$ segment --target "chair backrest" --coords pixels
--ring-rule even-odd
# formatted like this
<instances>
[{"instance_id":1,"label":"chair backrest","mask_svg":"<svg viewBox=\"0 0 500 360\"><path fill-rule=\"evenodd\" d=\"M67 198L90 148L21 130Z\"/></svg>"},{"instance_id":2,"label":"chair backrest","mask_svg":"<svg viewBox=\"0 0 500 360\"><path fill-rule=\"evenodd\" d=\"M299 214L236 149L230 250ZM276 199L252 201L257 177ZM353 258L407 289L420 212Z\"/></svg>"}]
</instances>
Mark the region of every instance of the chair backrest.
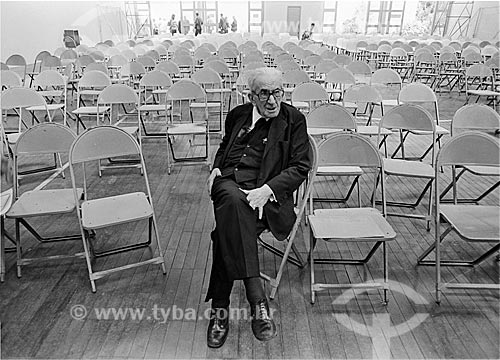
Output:
<instances>
[{"instance_id":1,"label":"chair backrest","mask_svg":"<svg viewBox=\"0 0 500 360\"><path fill-rule=\"evenodd\" d=\"M132 88L127 85L123 84L112 84L103 89L100 93L97 100L98 104L138 104L139 101L137 93Z\"/></svg>"},{"instance_id":2,"label":"chair backrest","mask_svg":"<svg viewBox=\"0 0 500 360\"><path fill-rule=\"evenodd\" d=\"M283 83L289 85L298 85L302 83L306 83L311 81L309 75L303 70L299 69L295 69L293 70L287 71L283 73L282 79Z\"/></svg>"},{"instance_id":3,"label":"chair backrest","mask_svg":"<svg viewBox=\"0 0 500 360\"><path fill-rule=\"evenodd\" d=\"M475 64L466 68L466 72L465 73L467 77L491 77L493 74L491 68L483 64Z\"/></svg>"},{"instance_id":4,"label":"chair backrest","mask_svg":"<svg viewBox=\"0 0 500 360\"><path fill-rule=\"evenodd\" d=\"M346 132L339 132L329 136L318 144L318 167L335 166L358 166L364 169L374 169L372 196L372 207L375 207L375 193L378 184L377 180L380 173L380 186L382 197L382 214L386 215L385 188L385 178L383 161L377 147L370 141L368 137L354 133Z\"/></svg>"},{"instance_id":5,"label":"chair backrest","mask_svg":"<svg viewBox=\"0 0 500 360\"><path fill-rule=\"evenodd\" d=\"M41 68L42 70L47 69L57 69L63 66L62 65L61 59L55 56L49 55L51 56L46 56L42 61Z\"/></svg>"},{"instance_id":6,"label":"chair backrest","mask_svg":"<svg viewBox=\"0 0 500 360\"><path fill-rule=\"evenodd\" d=\"M130 76L138 75L142 75L146 73L146 70L143 64L140 63L135 61L133 61L128 63L122 67L120 72L122 76L127 76L132 75Z\"/></svg>"},{"instance_id":7,"label":"chair backrest","mask_svg":"<svg viewBox=\"0 0 500 360\"><path fill-rule=\"evenodd\" d=\"M18 87L7 89L0 93L0 101L2 110L6 110L20 108L24 108L32 106L43 106L47 108L46 102L42 95L30 88Z\"/></svg>"},{"instance_id":8,"label":"chair backrest","mask_svg":"<svg viewBox=\"0 0 500 360\"><path fill-rule=\"evenodd\" d=\"M145 68L154 68L156 65L155 59L151 57L146 55L142 55L137 58L136 61L137 62L141 63Z\"/></svg>"},{"instance_id":9,"label":"chair backrest","mask_svg":"<svg viewBox=\"0 0 500 360\"><path fill-rule=\"evenodd\" d=\"M162 61L160 62L156 65L155 70L159 70L164 72L171 76L180 74L180 69L179 69L178 65L171 61L166 60L168 61Z\"/></svg>"},{"instance_id":10,"label":"chair backrest","mask_svg":"<svg viewBox=\"0 0 500 360\"><path fill-rule=\"evenodd\" d=\"M358 134L346 132L339 132L331 135L323 141L318 144L318 166L344 166L349 165L363 167L376 167L381 168L383 163L380 153L374 144L366 137Z\"/></svg>"},{"instance_id":11,"label":"chair backrest","mask_svg":"<svg viewBox=\"0 0 500 360\"><path fill-rule=\"evenodd\" d=\"M495 110L488 106L483 104L468 104L458 109L454 115L451 125L451 135L454 136L466 131L475 130L482 131L491 134L497 133L500 129L500 115Z\"/></svg>"},{"instance_id":12,"label":"chair backrest","mask_svg":"<svg viewBox=\"0 0 500 360\"><path fill-rule=\"evenodd\" d=\"M346 68L354 74L365 75L371 75L372 71L370 67L366 62L362 61L353 61L346 66Z\"/></svg>"},{"instance_id":13,"label":"chair backrest","mask_svg":"<svg viewBox=\"0 0 500 360\"><path fill-rule=\"evenodd\" d=\"M144 75L140 80L139 85L145 87L152 87L169 88L172 84L172 80L168 74L162 71L158 70L152 70Z\"/></svg>"},{"instance_id":14,"label":"chair backrest","mask_svg":"<svg viewBox=\"0 0 500 360\"><path fill-rule=\"evenodd\" d=\"M372 85L377 84L387 85L396 84L400 86L400 88L402 84L402 80L400 76L395 70L387 68L383 68L376 70L372 75L370 81L371 86Z\"/></svg>"},{"instance_id":15,"label":"chair backrest","mask_svg":"<svg viewBox=\"0 0 500 360\"><path fill-rule=\"evenodd\" d=\"M224 74L229 75L230 73L229 67L227 65L224 61L220 61L215 60L211 61L207 61L204 65L205 68L209 68L214 70L219 74Z\"/></svg>"},{"instance_id":16,"label":"chair backrest","mask_svg":"<svg viewBox=\"0 0 500 360\"><path fill-rule=\"evenodd\" d=\"M434 92L428 85L420 83L411 83L404 86L401 90L399 94L399 101L402 103L430 103L432 102L437 103L437 98Z\"/></svg>"},{"instance_id":17,"label":"chair backrest","mask_svg":"<svg viewBox=\"0 0 500 360\"><path fill-rule=\"evenodd\" d=\"M326 76L325 81L330 83L339 84L350 85L354 85L356 81L354 75L348 70L344 68L340 67L339 68L333 69L326 74Z\"/></svg>"},{"instance_id":18,"label":"chair backrest","mask_svg":"<svg viewBox=\"0 0 500 360\"><path fill-rule=\"evenodd\" d=\"M292 92L292 102L297 101L328 101L329 97L327 92L324 87L317 83L311 82L305 82L296 86Z\"/></svg>"},{"instance_id":19,"label":"chair backrest","mask_svg":"<svg viewBox=\"0 0 500 360\"><path fill-rule=\"evenodd\" d=\"M108 70L107 66L103 63L89 63L85 68L84 72L93 71L100 71L106 74L108 74Z\"/></svg>"},{"instance_id":20,"label":"chair backrest","mask_svg":"<svg viewBox=\"0 0 500 360\"><path fill-rule=\"evenodd\" d=\"M332 129L351 130L356 131L357 127L356 122L351 112L348 111L345 107L335 104L322 104L309 112L306 117L307 125L308 127Z\"/></svg>"},{"instance_id":21,"label":"chair backrest","mask_svg":"<svg viewBox=\"0 0 500 360\"><path fill-rule=\"evenodd\" d=\"M345 91L343 100L346 102L352 102L357 104L362 103L382 103L382 96L374 86L363 84L358 84L350 87Z\"/></svg>"},{"instance_id":22,"label":"chair backrest","mask_svg":"<svg viewBox=\"0 0 500 360\"><path fill-rule=\"evenodd\" d=\"M15 72L10 70L1 70L0 74L0 78L2 90L6 88L17 87L21 87L22 85L22 80L20 76Z\"/></svg>"},{"instance_id":23,"label":"chair backrest","mask_svg":"<svg viewBox=\"0 0 500 360\"><path fill-rule=\"evenodd\" d=\"M66 79L58 71L54 70L44 70L35 77L34 82L34 87L37 88L38 86L44 88L51 86L66 86Z\"/></svg>"},{"instance_id":24,"label":"chair backrest","mask_svg":"<svg viewBox=\"0 0 500 360\"><path fill-rule=\"evenodd\" d=\"M294 61L296 60L286 60L288 61L283 61L281 62L277 65L277 69L283 72L285 72L293 70L300 70L300 65L299 65Z\"/></svg>"},{"instance_id":25,"label":"chair backrest","mask_svg":"<svg viewBox=\"0 0 500 360\"><path fill-rule=\"evenodd\" d=\"M103 88L107 86L111 85L111 81L108 75L100 71L96 70L85 72L78 82L78 88L91 87L98 87Z\"/></svg>"},{"instance_id":26,"label":"chair backrest","mask_svg":"<svg viewBox=\"0 0 500 360\"><path fill-rule=\"evenodd\" d=\"M435 124L430 113L421 106L412 104L401 104L390 109L381 119L379 124L379 128L383 128L403 130L407 130L430 131L435 133Z\"/></svg>"},{"instance_id":27,"label":"chair backrest","mask_svg":"<svg viewBox=\"0 0 500 360\"><path fill-rule=\"evenodd\" d=\"M71 146L77 135L68 127L57 123L48 122L38 124L28 129L21 134L15 144L13 151L13 174L14 178L13 183L14 199L19 197L18 179L19 177L19 155L33 155L61 153L68 153Z\"/></svg>"},{"instance_id":28,"label":"chair backrest","mask_svg":"<svg viewBox=\"0 0 500 360\"><path fill-rule=\"evenodd\" d=\"M26 62L25 58L21 55L17 54L13 54L7 58L6 63L7 65L18 66L26 66Z\"/></svg>"},{"instance_id":29,"label":"chair backrest","mask_svg":"<svg viewBox=\"0 0 500 360\"><path fill-rule=\"evenodd\" d=\"M328 60L324 59L316 65L314 71L317 74L325 74L329 72L331 70L339 67L339 65L332 60Z\"/></svg>"},{"instance_id":30,"label":"chair backrest","mask_svg":"<svg viewBox=\"0 0 500 360\"><path fill-rule=\"evenodd\" d=\"M191 79L197 83L203 86L204 85L213 85L222 86L222 79L216 71L210 68L204 68L196 71L191 75Z\"/></svg>"},{"instance_id":31,"label":"chair backrest","mask_svg":"<svg viewBox=\"0 0 500 360\"><path fill-rule=\"evenodd\" d=\"M113 158L122 156L137 155L142 154L138 142L124 130L118 127L109 125L104 125L97 127L91 128L80 134L72 144L69 153L69 158L70 168L75 164L106 158ZM72 175L73 178L73 170Z\"/></svg>"},{"instance_id":32,"label":"chair backrest","mask_svg":"<svg viewBox=\"0 0 500 360\"><path fill-rule=\"evenodd\" d=\"M167 93L167 100L190 100L201 99L206 101L206 94L202 87L198 84L192 80L188 79L183 79L173 84L168 90Z\"/></svg>"},{"instance_id":33,"label":"chair backrest","mask_svg":"<svg viewBox=\"0 0 500 360\"><path fill-rule=\"evenodd\" d=\"M465 131L465 132L452 136L441 148L438 152L436 160L435 175L435 210L436 232L439 232L440 212L440 205L441 183L440 178L444 178L441 173L446 173L448 172L442 171L443 167L452 166L471 166L494 167L498 169L500 165L500 143L497 138L479 131ZM457 205L457 199L454 195L454 204Z\"/></svg>"}]
</instances>

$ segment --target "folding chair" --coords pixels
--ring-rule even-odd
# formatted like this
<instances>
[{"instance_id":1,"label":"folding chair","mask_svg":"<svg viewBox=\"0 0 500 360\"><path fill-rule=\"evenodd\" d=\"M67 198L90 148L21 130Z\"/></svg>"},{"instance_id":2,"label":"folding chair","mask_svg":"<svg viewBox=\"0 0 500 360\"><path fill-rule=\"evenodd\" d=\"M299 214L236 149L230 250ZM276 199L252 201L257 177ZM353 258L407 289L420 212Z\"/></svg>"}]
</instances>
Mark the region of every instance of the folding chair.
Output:
<instances>
[{"instance_id":1,"label":"folding chair","mask_svg":"<svg viewBox=\"0 0 500 360\"><path fill-rule=\"evenodd\" d=\"M307 72L301 69L290 70L284 71L282 78L284 93L285 91L285 99L286 101L290 100L291 94L296 86L301 85L299 84L311 82L310 78Z\"/></svg>"},{"instance_id":2,"label":"folding chair","mask_svg":"<svg viewBox=\"0 0 500 360\"><path fill-rule=\"evenodd\" d=\"M495 167L498 173L500 148L498 139L481 132L468 131L461 134L454 136L442 147L437 156L435 172L436 181L435 188L435 205L436 211L434 216L435 228L435 241L418 259L418 265L434 265L436 269L436 302L441 303L441 293L446 289L489 289L498 292L500 288L498 281L494 284L490 283L476 283L455 281L457 276L449 282L442 281L441 266L455 266L474 267L496 253L500 248L500 230L499 226L500 210L499 204L491 205L466 205L454 203L450 204L440 204L440 183L439 179L441 175L439 168L443 167L468 166ZM453 232L461 239L472 244L483 243L494 246L474 260L458 260L444 259L442 245L444 238ZM424 260L433 250L435 254L435 260ZM444 229L440 228L443 223ZM456 241L457 237L452 238Z\"/></svg>"},{"instance_id":3,"label":"folding chair","mask_svg":"<svg viewBox=\"0 0 500 360\"><path fill-rule=\"evenodd\" d=\"M173 82L177 81L181 79L181 73L179 67L175 63L171 61L166 60L160 62L156 65L155 70L159 70L164 72L168 74L171 78Z\"/></svg>"},{"instance_id":4,"label":"folding chair","mask_svg":"<svg viewBox=\"0 0 500 360\"><path fill-rule=\"evenodd\" d=\"M392 69L386 68L382 68L384 69L379 69L374 72L370 80L370 85L375 86L381 95L382 97L382 103L381 105L384 109L380 111L383 111L387 108L395 106L399 104L398 100L399 92L402 87L402 80L398 73ZM396 95L394 96L395 91Z\"/></svg>"},{"instance_id":5,"label":"folding chair","mask_svg":"<svg viewBox=\"0 0 500 360\"><path fill-rule=\"evenodd\" d=\"M291 104L296 107L303 112L307 113L311 111L316 107L324 103L328 102L329 98L328 94L324 87L318 83L312 82L304 82L295 86L291 94Z\"/></svg>"},{"instance_id":6,"label":"folding chair","mask_svg":"<svg viewBox=\"0 0 500 360\"><path fill-rule=\"evenodd\" d=\"M12 54L14 55L9 56L6 61L5 64L9 66L9 69L15 72L19 75L21 79L23 84L25 83L25 79L27 70L27 66L25 58L21 55L17 54Z\"/></svg>"},{"instance_id":7,"label":"folding chair","mask_svg":"<svg viewBox=\"0 0 500 360\"><path fill-rule=\"evenodd\" d=\"M309 140L312 163L307 178L303 183L297 193L297 199L295 209L296 219L290 233L286 239L286 245L283 251L272 244L272 240L266 240L268 232L259 235L258 242L263 248L282 258L277 272L275 278L262 272L259 274L262 278L268 281L271 287L270 299L274 299L276 293L287 261L300 268L304 268L305 264L294 243L298 231L304 217L308 200L311 192L312 182L315 176L317 167L317 147L315 142L310 135ZM293 250L294 257L290 256Z\"/></svg>"},{"instance_id":8,"label":"folding chair","mask_svg":"<svg viewBox=\"0 0 500 360\"><path fill-rule=\"evenodd\" d=\"M0 95L0 101L2 112L2 121L0 121L0 130L3 142L6 146L10 155L13 155L13 149L18 139L22 132L34 125L35 119L32 111L32 124L30 125L23 120L23 111L33 106L37 106L44 110L49 122L52 121L46 102L42 95L32 89L25 87L11 88L3 91ZM54 154L54 165L52 166L31 169L19 172L19 176L48 171L53 170L57 167L58 158ZM14 110L16 116L4 117L9 122L9 118L16 117L16 129L6 129L3 116L3 111Z\"/></svg>"},{"instance_id":9,"label":"folding chair","mask_svg":"<svg viewBox=\"0 0 500 360\"><path fill-rule=\"evenodd\" d=\"M369 84L372 73L371 67L364 61L361 61L357 60L350 63L346 66L346 69L352 72L355 78L357 84Z\"/></svg>"},{"instance_id":10,"label":"folding chair","mask_svg":"<svg viewBox=\"0 0 500 360\"><path fill-rule=\"evenodd\" d=\"M168 74L158 70L152 70L144 75L141 79L139 83L140 105L138 109L140 121L141 122L143 138L165 136L166 134L165 130L161 131L149 131L147 125L146 127L147 120L144 119L143 114L150 115L149 127L157 128L166 126L167 122L167 113L170 109L170 105L166 101L166 93L172 85L172 80ZM155 112L160 121L154 121L155 116Z\"/></svg>"},{"instance_id":11,"label":"folding chair","mask_svg":"<svg viewBox=\"0 0 500 360\"><path fill-rule=\"evenodd\" d=\"M406 212L388 212L387 215L420 219L426 220L428 230L430 229L430 225L432 210L432 185L435 177L434 172L435 147L436 141L436 126L429 112L425 109L417 105L403 104L389 110L380 120L379 127L399 132L399 147L404 140L404 133L411 131L422 131L432 136L431 155L431 162L430 164L419 161L410 160L410 156L403 159L383 158L385 173L387 178L392 177L415 179L421 179L426 182L425 186L415 202L411 203L403 200L399 201L386 201L387 205L391 206L415 209L420 203L428 190L429 192L429 201L426 215L415 214ZM407 198L413 195L408 193L402 194L392 191L391 194ZM379 131L379 140L380 142L381 131Z\"/></svg>"},{"instance_id":12,"label":"folding chair","mask_svg":"<svg viewBox=\"0 0 500 360\"><path fill-rule=\"evenodd\" d=\"M357 132L357 126L354 118L350 112L340 105L332 104L323 104L310 112L306 117L308 132L319 144L331 134L343 131ZM349 199L352 192L357 185L358 193L358 204L360 203L359 178L363 173L362 169L358 166L331 166L327 161L327 159L323 159L323 162L319 163L316 173L316 182L319 176L340 177L354 177L346 195L340 198L313 196L312 191L310 197L310 213L313 213L313 201L324 202L338 202L345 203Z\"/></svg>"},{"instance_id":13,"label":"folding chair","mask_svg":"<svg viewBox=\"0 0 500 360\"><path fill-rule=\"evenodd\" d=\"M412 83L404 86L399 93L399 104L413 104L423 106L429 106L433 109L436 132L436 141L440 147L441 138L446 135L449 135L450 132L439 124L440 120L437 97L433 90L427 85L419 83ZM406 139L410 134L417 135L431 135L429 132L414 130L405 133L403 138L398 146L393 152L392 157L395 158L397 153L401 150L401 155L404 160L405 158L405 154L404 143ZM422 160L427 156L435 144L431 144L417 159Z\"/></svg>"},{"instance_id":14,"label":"folding chair","mask_svg":"<svg viewBox=\"0 0 500 360\"><path fill-rule=\"evenodd\" d=\"M210 110L213 109L218 110L218 117L219 119L217 128L209 128L210 132L222 133L223 129L223 119L225 100L225 94L231 95L232 90L228 88L224 88L222 79L216 71L210 68L203 68L196 71L192 74L191 79L201 86L205 90L207 98L207 102L190 102L190 109L203 109L207 108L208 112L208 116L210 116Z\"/></svg>"},{"instance_id":15,"label":"folding chair","mask_svg":"<svg viewBox=\"0 0 500 360\"><path fill-rule=\"evenodd\" d=\"M71 112L76 115L77 133L79 133L79 124L85 129L87 129L82 119L83 116L96 116L98 123L99 121L97 110L97 106L93 105L86 105L82 97L91 97L92 101L94 101L105 87L111 85L111 81L108 75L100 71L94 70L93 71L85 72L78 82L77 95L77 107ZM100 112L104 114L111 109L105 109L101 107Z\"/></svg>"},{"instance_id":16,"label":"folding chair","mask_svg":"<svg viewBox=\"0 0 500 360\"><path fill-rule=\"evenodd\" d=\"M84 194L84 199L80 204L77 211L81 234L92 292L96 291L95 280L119 271L151 264L160 264L165 275L166 271L165 263L161 246L151 192L143 155L139 143L129 134L119 127L106 125L89 129L78 136L71 146L69 154L69 164L75 201L79 198L77 184L83 184ZM137 174L135 180L131 179L132 172L127 174L126 186L119 186L119 181L111 183L105 181L100 183L99 189L105 188L105 191L98 191L88 188L89 182L87 178L86 165L93 160L130 156L139 157L142 175ZM124 265L97 271L93 270L92 259L125 252L151 246L153 232L156 240L157 255L147 260L141 260ZM149 228L147 241L131 243L122 238L126 234L123 225L148 220ZM114 237L117 243L113 248L101 249L107 245L102 245L99 251L95 248L95 244L111 243ZM100 229L109 229L104 231L100 234ZM106 194L105 198L97 194ZM130 191L125 191L125 187Z\"/></svg>"},{"instance_id":17,"label":"folding chair","mask_svg":"<svg viewBox=\"0 0 500 360\"><path fill-rule=\"evenodd\" d=\"M341 101L346 88L355 85L356 81L354 75L348 70L344 68L340 67L331 70L326 74L325 81L325 86L327 91L330 95L330 99L334 102L334 95L339 95L338 101Z\"/></svg>"},{"instance_id":18,"label":"folding chair","mask_svg":"<svg viewBox=\"0 0 500 360\"><path fill-rule=\"evenodd\" d=\"M190 110L190 105L193 101L200 100L206 104L207 100L206 93L200 85L189 79L182 79L172 85L167 92L167 101L171 102L170 121L167 130L167 141L169 145L167 152L167 170L169 175L175 162L180 162L187 164L205 164L210 167L209 126L208 123L208 110L206 106L203 112L203 121L194 121L192 112ZM174 146L174 137L185 136L192 136L190 143L193 146L195 135L201 135L205 138L204 144L205 152L200 155L193 151L189 145L189 150L184 151L185 155L182 157L175 155ZM178 103L180 121L174 122L174 103ZM182 102L188 102L187 108L188 113L188 117L183 110ZM186 117L190 120L185 121Z\"/></svg>"},{"instance_id":19,"label":"folding chair","mask_svg":"<svg viewBox=\"0 0 500 360\"><path fill-rule=\"evenodd\" d=\"M424 52L418 55L415 55L414 62L414 67L413 72L411 78L411 82L415 82L420 81L428 86L432 89L434 89L438 81L439 77L439 66L438 61L434 55L430 53Z\"/></svg>"},{"instance_id":20,"label":"folding chair","mask_svg":"<svg viewBox=\"0 0 500 360\"><path fill-rule=\"evenodd\" d=\"M496 112L492 108L482 104L469 104L458 109L453 118L451 126L451 135L455 136L465 131L470 131L474 130L498 136L500 129L500 115ZM499 179L487 189L474 198L457 198L457 182L463 175L468 173L476 176L480 176L498 179L500 175L498 167L480 166L469 166L454 166L451 168L452 172L452 182L444 188L440 195L440 201L443 203L448 202L469 203L473 203L477 204L496 189L500 184ZM453 195L452 199L445 199L445 195L453 188ZM457 175L456 172L457 169L461 170Z\"/></svg>"},{"instance_id":21,"label":"folding chair","mask_svg":"<svg viewBox=\"0 0 500 360\"><path fill-rule=\"evenodd\" d=\"M43 243L79 239L78 235L43 236L29 223L29 219L52 215L59 216L74 213L76 206L81 198L83 192L81 188L75 189L75 198L71 188L65 188L61 187L44 189L51 181L63 171L66 166L57 168L50 178L44 181L30 191L21 191L19 184L19 170L21 161L33 156L68 153L71 145L76 136L69 128L63 125L54 123L42 123L27 130L21 134L15 145L13 153L13 203L6 215L7 218L15 220L15 235L17 259L17 276L21 278L21 267L39 260L45 260L62 259L74 257L82 257L83 253L77 253L73 255L57 255L33 258L25 258L21 247L21 236L20 225L30 232L38 242Z\"/></svg>"},{"instance_id":22,"label":"folding chair","mask_svg":"<svg viewBox=\"0 0 500 360\"><path fill-rule=\"evenodd\" d=\"M122 129L131 135L135 136L142 150L142 138L139 113L137 109L139 105L139 99L137 94L130 86L123 84L112 84L102 90L97 99L97 126L103 125L99 121L102 109L107 112L109 108L109 123ZM139 159L125 159L115 160L108 158L110 165L102 165L101 160L98 161L98 166L99 176L101 176L103 170L107 168L126 167L133 167L142 169ZM120 115L118 110L114 114L113 106L118 106L133 105L135 114L131 115L134 118L131 123L126 114Z\"/></svg>"},{"instance_id":23,"label":"folding chair","mask_svg":"<svg viewBox=\"0 0 500 360\"><path fill-rule=\"evenodd\" d=\"M482 95L488 98L490 98L493 105L493 109L497 111L497 97L500 97L500 92L496 91L495 79L491 68L483 64L475 64L465 69L465 81L466 105L469 101L471 96L477 96L476 101L477 103Z\"/></svg>"},{"instance_id":24,"label":"folding chair","mask_svg":"<svg viewBox=\"0 0 500 360\"><path fill-rule=\"evenodd\" d=\"M56 70L42 70L35 78L33 83L34 87L46 100L48 102L46 106L48 110L53 112L51 117L53 121L55 111L59 110L61 112L63 119L63 124L68 126L67 121L67 79ZM42 104L37 106L32 106L27 108L27 110L33 112L46 110Z\"/></svg>"},{"instance_id":25,"label":"folding chair","mask_svg":"<svg viewBox=\"0 0 500 360\"><path fill-rule=\"evenodd\" d=\"M318 163L324 161L333 166L358 166L365 170L371 169L374 173L372 196L372 207L366 207L335 209L318 209L308 216L308 221L310 228L310 245L309 249L311 288L311 303L315 304L316 292L332 288L368 288L383 289L383 301L387 304L388 276L388 261L386 247L386 242L396 238L396 234L390 225L386 220L384 164L376 147L367 139L361 135L349 133L337 133L332 135L318 145ZM381 245L383 256L383 282L378 282L357 284L357 283L346 284L318 283L315 279L315 264L324 264L366 265ZM366 257L359 259L345 259L341 258L319 259L314 257L315 248L319 238L329 242L350 242L357 243L368 242L373 244ZM382 201L382 211L376 210L374 199L378 183L377 178L380 178Z\"/></svg>"},{"instance_id":26,"label":"folding chair","mask_svg":"<svg viewBox=\"0 0 500 360\"><path fill-rule=\"evenodd\" d=\"M51 55L50 52L46 51L40 51L36 56L31 70L26 72L26 73L30 78L30 82L29 87L31 87L35 76L38 75L41 71L41 65L44 58Z\"/></svg>"}]
</instances>

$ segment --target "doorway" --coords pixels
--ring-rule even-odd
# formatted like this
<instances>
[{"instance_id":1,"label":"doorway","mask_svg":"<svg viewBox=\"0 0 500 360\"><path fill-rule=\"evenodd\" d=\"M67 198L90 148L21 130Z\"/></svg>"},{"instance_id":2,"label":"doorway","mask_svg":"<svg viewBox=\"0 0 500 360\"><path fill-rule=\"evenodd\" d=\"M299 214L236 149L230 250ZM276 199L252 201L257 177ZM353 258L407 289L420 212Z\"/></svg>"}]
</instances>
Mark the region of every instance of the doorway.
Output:
<instances>
[{"instance_id":1,"label":"doorway","mask_svg":"<svg viewBox=\"0 0 500 360\"><path fill-rule=\"evenodd\" d=\"M301 7L299 6L288 6L287 9L287 27L288 31L291 36L297 36L299 39L300 29Z\"/></svg>"}]
</instances>

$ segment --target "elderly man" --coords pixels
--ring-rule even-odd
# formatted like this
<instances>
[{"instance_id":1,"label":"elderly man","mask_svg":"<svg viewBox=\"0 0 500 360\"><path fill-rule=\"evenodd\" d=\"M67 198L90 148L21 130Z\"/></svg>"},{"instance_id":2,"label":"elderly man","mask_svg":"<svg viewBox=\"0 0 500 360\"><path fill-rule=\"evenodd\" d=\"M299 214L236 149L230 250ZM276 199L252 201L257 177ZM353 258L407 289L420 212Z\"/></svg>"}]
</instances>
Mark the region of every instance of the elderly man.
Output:
<instances>
[{"instance_id":1,"label":"elderly man","mask_svg":"<svg viewBox=\"0 0 500 360\"><path fill-rule=\"evenodd\" d=\"M276 336L276 327L270 315L268 302L261 282L257 249L257 237L265 229L269 229L277 239L284 240L290 232L295 220L293 193L307 176L311 163L305 117L295 108L283 102L282 73L273 68L260 68L250 74L248 82L250 90L249 103L238 106L228 113L225 124L225 135L216 154L212 171L208 180L208 190L213 201L216 226L211 235L213 243L213 263L206 301L212 300L212 309L207 335L208 347L216 348L224 345L229 329L229 309L230 295L234 280L243 279L246 290L246 295L251 307L252 329L256 338L265 342Z\"/></svg>"}]
</instances>

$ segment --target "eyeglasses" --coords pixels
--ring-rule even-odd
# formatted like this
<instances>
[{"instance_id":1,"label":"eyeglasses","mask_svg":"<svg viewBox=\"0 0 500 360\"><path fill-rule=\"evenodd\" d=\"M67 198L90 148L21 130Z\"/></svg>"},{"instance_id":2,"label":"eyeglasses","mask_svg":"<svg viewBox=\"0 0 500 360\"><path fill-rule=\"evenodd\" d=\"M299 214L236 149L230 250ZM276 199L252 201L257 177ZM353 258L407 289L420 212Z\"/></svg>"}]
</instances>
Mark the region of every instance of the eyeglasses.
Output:
<instances>
[{"instance_id":1,"label":"eyeglasses","mask_svg":"<svg viewBox=\"0 0 500 360\"><path fill-rule=\"evenodd\" d=\"M252 92L254 95L258 96L259 100L263 102L267 102L272 94L276 100L280 100L283 97L284 93L284 89L279 88L271 91L266 89L262 89L259 93Z\"/></svg>"}]
</instances>

